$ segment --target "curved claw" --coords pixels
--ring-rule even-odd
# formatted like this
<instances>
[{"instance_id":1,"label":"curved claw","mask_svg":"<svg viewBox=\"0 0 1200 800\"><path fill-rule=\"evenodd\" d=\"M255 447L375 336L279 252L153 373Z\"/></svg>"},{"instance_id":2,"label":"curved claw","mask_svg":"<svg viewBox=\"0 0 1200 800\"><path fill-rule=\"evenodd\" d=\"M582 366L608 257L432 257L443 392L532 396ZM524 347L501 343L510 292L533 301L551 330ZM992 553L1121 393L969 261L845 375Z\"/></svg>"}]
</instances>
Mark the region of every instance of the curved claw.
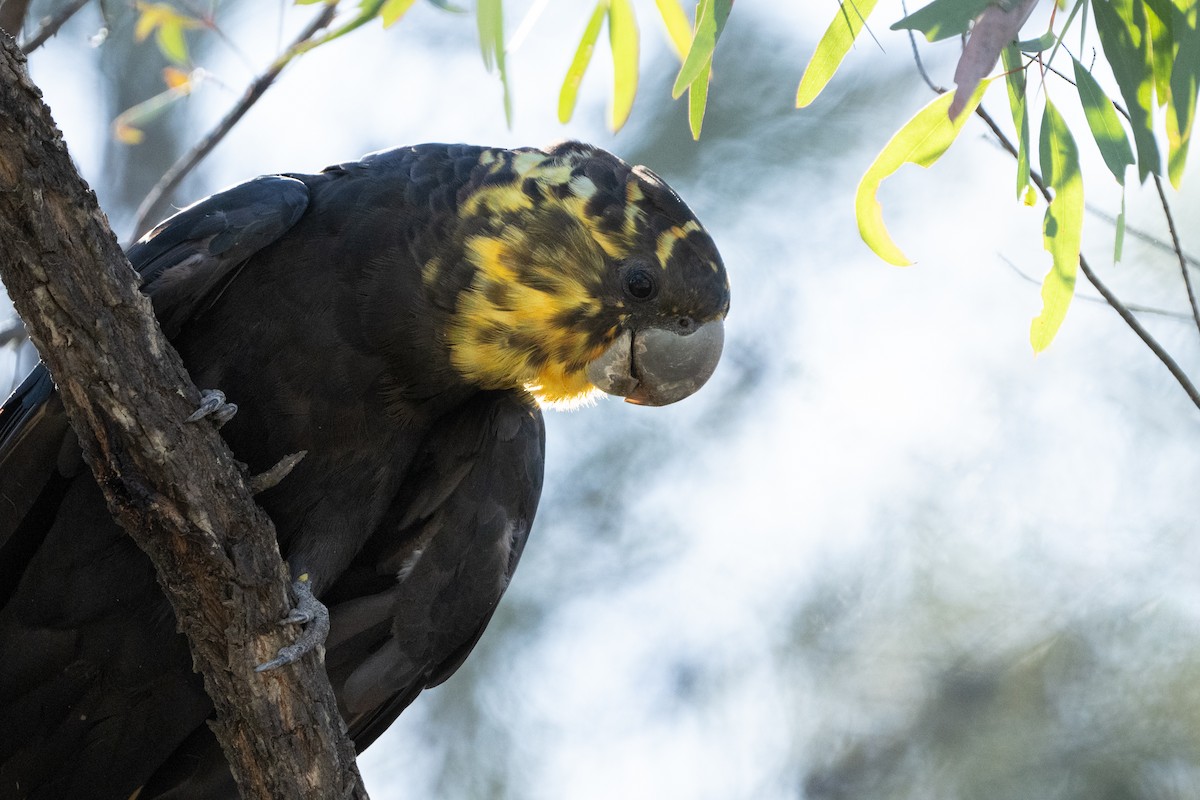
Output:
<instances>
[{"instance_id":1,"label":"curved claw","mask_svg":"<svg viewBox=\"0 0 1200 800\"><path fill-rule=\"evenodd\" d=\"M257 666L254 670L259 673L293 663L324 644L330 629L330 619L328 610L313 594L308 574L303 574L291 585L298 601L296 607L289 610L288 614L279 621L278 625L306 624L304 630L295 642L280 649L275 658Z\"/></svg>"},{"instance_id":2,"label":"curved claw","mask_svg":"<svg viewBox=\"0 0 1200 800\"><path fill-rule=\"evenodd\" d=\"M229 421L236 415L238 408L236 404L226 402L226 397L222 391L214 389L201 390L201 404L185 421L193 423L205 418L209 418L219 428Z\"/></svg>"}]
</instances>

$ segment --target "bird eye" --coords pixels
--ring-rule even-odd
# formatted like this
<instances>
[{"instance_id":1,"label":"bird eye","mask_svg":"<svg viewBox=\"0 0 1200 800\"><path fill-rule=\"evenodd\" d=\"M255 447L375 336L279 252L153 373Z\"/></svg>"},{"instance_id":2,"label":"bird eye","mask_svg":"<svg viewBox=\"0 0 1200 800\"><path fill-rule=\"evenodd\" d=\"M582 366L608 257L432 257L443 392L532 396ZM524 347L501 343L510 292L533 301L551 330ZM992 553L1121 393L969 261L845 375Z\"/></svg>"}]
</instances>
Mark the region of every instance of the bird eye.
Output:
<instances>
[{"instance_id":1,"label":"bird eye","mask_svg":"<svg viewBox=\"0 0 1200 800\"><path fill-rule=\"evenodd\" d=\"M657 285L653 275L645 269L633 269L625 276L625 290L633 298L639 300L646 300L650 298L656 293Z\"/></svg>"}]
</instances>

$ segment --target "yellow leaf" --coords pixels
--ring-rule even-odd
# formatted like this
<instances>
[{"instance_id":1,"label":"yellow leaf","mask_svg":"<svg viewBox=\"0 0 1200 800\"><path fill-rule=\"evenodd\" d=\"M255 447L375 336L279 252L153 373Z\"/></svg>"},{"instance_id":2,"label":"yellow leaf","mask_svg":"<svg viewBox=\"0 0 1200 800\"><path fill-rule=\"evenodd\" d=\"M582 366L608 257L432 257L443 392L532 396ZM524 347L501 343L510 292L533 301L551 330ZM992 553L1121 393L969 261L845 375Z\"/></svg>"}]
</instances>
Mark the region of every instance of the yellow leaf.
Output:
<instances>
[{"instance_id":1,"label":"yellow leaf","mask_svg":"<svg viewBox=\"0 0 1200 800\"><path fill-rule=\"evenodd\" d=\"M927 168L937 161L955 139L969 115L978 104L990 83L990 79L981 82L966 105L964 113L952 121L947 113L953 99L953 93L942 94L914 115L888 142L864 175L857 189L855 204L858 227L864 242L886 262L899 266L907 266L911 263L890 237L882 218L882 208L876 196L883 181L908 162Z\"/></svg>"},{"instance_id":2,"label":"yellow leaf","mask_svg":"<svg viewBox=\"0 0 1200 800\"><path fill-rule=\"evenodd\" d=\"M115 138L123 144L134 145L140 144L144 138L144 132L126 123L119 117L113 122L113 133Z\"/></svg>"},{"instance_id":3,"label":"yellow leaf","mask_svg":"<svg viewBox=\"0 0 1200 800\"><path fill-rule=\"evenodd\" d=\"M135 39L139 42L143 41L172 14L172 9L157 3L147 3L137 2L136 9L140 12L135 27Z\"/></svg>"},{"instance_id":4,"label":"yellow leaf","mask_svg":"<svg viewBox=\"0 0 1200 800\"><path fill-rule=\"evenodd\" d=\"M165 84L172 90L190 91L191 73L185 71L173 66L169 66L164 68L162 72Z\"/></svg>"},{"instance_id":5,"label":"yellow leaf","mask_svg":"<svg viewBox=\"0 0 1200 800\"><path fill-rule=\"evenodd\" d=\"M682 63L685 59L690 48L693 34L692 26L678 0L656 0L656 4L667 31L674 50Z\"/></svg>"},{"instance_id":6,"label":"yellow leaf","mask_svg":"<svg viewBox=\"0 0 1200 800\"><path fill-rule=\"evenodd\" d=\"M609 0L598 0L566 75L560 93L558 109L558 120L564 124L570 120L576 104L579 88L593 53L595 44L609 7Z\"/></svg>"},{"instance_id":7,"label":"yellow leaf","mask_svg":"<svg viewBox=\"0 0 1200 800\"><path fill-rule=\"evenodd\" d=\"M614 83L610 123L613 132L619 130L628 119L637 92L639 64L639 36L637 24L630 0L612 0L608 14L608 21L614 71Z\"/></svg>"},{"instance_id":8,"label":"yellow leaf","mask_svg":"<svg viewBox=\"0 0 1200 800\"><path fill-rule=\"evenodd\" d=\"M414 4L416 0L386 0L381 9L380 14L384 29L389 28L401 19Z\"/></svg>"},{"instance_id":9,"label":"yellow leaf","mask_svg":"<svg viewBox=\"0 0 1200 800\"><path fill-rule=\"evenodd\" d=\"M867 18L876 4L876 0L846 0L841 5L833 21L823 35L803 74L796 96L796 108L806 107L815 99L832 77L863 27Z\"/></svg>"},{"instance_id":10,"label":"yellow leaf","mask_svg":"<svg viewBox=\"0 0 1200 800\"><path fill-rule=\"evenodd\" d=\"M1055 192L1046 211L1043 226L1044 248L1052 255L1052 267L1042 283L1043 309L1031 323L1030 340L1035 353L1043 352L1051 343L1064 319L1073 296L1079 262L1084 206L1083 186L1079 166L1078 149L1065 121L1047 96L1039 146L1043 176Z\"/></svg>"}]
</instances>

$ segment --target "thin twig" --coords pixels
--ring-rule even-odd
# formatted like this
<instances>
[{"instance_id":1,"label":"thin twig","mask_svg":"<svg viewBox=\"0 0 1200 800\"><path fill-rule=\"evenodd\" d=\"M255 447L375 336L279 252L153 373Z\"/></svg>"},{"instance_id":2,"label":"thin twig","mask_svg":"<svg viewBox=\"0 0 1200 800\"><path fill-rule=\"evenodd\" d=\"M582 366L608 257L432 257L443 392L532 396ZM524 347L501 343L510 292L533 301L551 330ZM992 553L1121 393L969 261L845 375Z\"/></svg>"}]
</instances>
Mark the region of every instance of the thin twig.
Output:
<instances>
[{"instance_id":1,"label":"thin twig","mask_svg":"<svg viewBox=\"0 0 1200 800\"><path fill-rule=\"evenodd\" d=\"M1180 366L1146 329L1127 306L1106 286L1092 269L1084 255L1080 252L1079 261L1080 269L1097 290L1129 326L1159 359L1176 379L1195 405L1200 409L1200 393ZM984 108L980 104L975 112L991 130L1003 148L1015 158L1019 154L1016 148ZM1038 171L1030 170L1030 178L1047 202L1051 201L1052 195Z\"/></svg>"},{"instance_id":2,"label":"thin twig","mask_svg":"<svg viewBox=\"0 0 1200 800\"><path fill-rule=\"evenodd\" d=\"M21 46L22 52L27 55L31 53L55 35L65 23L87 4L88 0L72 0L54 15L43 19L38 29Z\"/></svg>"},{"instance_id":3,"label":"thin twig","mask_svg":"<svg viewBox=\"0 0 1200 800\"><path fill-rule=\"evenodd\" d=\"M938 94L944 94L947 90L934 83L925 68L919 50L915 35L912 29L908 29L907 33L912 50L915 64L921 77L931 90ZM901 4L904 15L908 16L906 2L902 0Z\"/></svg>"},{"instance_id":4,"label":"thin twig","mask_svg":"<svg viewBox=\"0 0 1200 800\"><path fill-rule=\"evenodd\" d=\"M1186 264L1194 269L1200 269L1200 259L1190 255L1185 252L1177 251L1173 245L1137 227L1126 224L1125 229L1126 235L1136 238L1163 252L1168 252L1183 259ZM1115 226L1118 221L1116 217L1100 208L1089 204L1085 204L1085 210L1094 216L1099 218L1108 223Z\"/></svg>"},{"instance_id":5,"label":"thin twig","mask_svg":"<svg viewBox=\"0 0 1200 800\"><path fill-rule=\"evenodd\" d=\"M1189 301L1198 330L1200 330L1200 310L1190 277L1187 261L1184 256L1182 247L1160 176L1156 173L1152 173L1173 245L1174 250L1179 262Z\"/></svg>"},{"instance_id":6,"label":"thin twig","mask_svg":"<svg viewBox=\"0 0 1200 800\"><path fill-rule=\"evenodd\" d=\"M292 59L305 49L305 44L330 23L336 12L336 6L327 5L317 17L306 27L281 56L274 61L271 66L252 82L241 99L219 123L198 143L173 164L150 191L139 207L134 225L134 239L139 238L149 227L149 223L158 214L160 206L190 172L212 151L237 123L262 96Z\"/></svg>"},{"instance_id":7,"label":"thin twig","mask_svg":"<svg viewBox=\"0 0 1200 800\"><path fill-rule=\"evenodd\" d=\"M1157 315L1179 321L1189 321L1193 318L1190 313L1181 312L1133 303L1126 303L1126 307L1133 312ZM1025 272L1019 266L1006 256L1001 253L997 256L1021 279L1031 284L1041 286L1042 280ZM1102 297L1086 295L1077 291L1075 295L1076 300L1102 304L1107 304L1106 300Z\"/></svg>"}]
</instances>

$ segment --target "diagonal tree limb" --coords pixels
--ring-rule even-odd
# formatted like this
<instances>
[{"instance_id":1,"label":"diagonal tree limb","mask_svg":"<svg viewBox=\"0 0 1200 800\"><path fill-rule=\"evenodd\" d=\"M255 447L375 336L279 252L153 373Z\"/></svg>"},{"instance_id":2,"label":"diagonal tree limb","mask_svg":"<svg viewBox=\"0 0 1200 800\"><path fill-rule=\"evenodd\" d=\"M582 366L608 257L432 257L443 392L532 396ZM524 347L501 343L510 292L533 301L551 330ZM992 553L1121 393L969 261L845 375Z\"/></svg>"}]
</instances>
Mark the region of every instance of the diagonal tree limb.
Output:
<instances>
[{"instance_id":1,"label":"diagonal tree limb","mask_svg":"<svg viewBox=\"0 0 1200 800\"><path fill-rule=\"evenodd\" d=\"M87 460L115 516L151 558L218 713L213 725L245 798L366 798L332 690L314 654L292 668L261 676L252 670L292 637L275 623L289 604L286 577L270 521L256 505L225 444L210 426L183 424L199 397L175 351L164 339L95 198L77 174L57 128L25 70L25 58L12 39L0 35L0 274L52 373Z\"/></svg>"},{"instance_id":2,"label":"diagonal tree limb","mask_svg":"<svg viewBox=\"0 0 1200 800\"><path fill-rule=\"evenodd\" d=\"M53 15L42 20L38 29L22 43L22 51L27 55L33 52L56 34L66 22L87 4L90 0L71 0Z\"/></svg>"},{"instance_id":3,"label":"diagonal tree limb","mask_svg":"<svg viewBox=\"0 0 1200 800\"><path fill-rule=\"evenodd\" d=\"M240 100L206 136L172 165L139 205L134 226L133 239L140 238L156 222L171 194L188 174L210 153L262 96L294 58L307 50L314 37L333 20L337 6L329 3L296 38L290 46L260 75L252 82Z\"/></svg>"}]
</instances>

